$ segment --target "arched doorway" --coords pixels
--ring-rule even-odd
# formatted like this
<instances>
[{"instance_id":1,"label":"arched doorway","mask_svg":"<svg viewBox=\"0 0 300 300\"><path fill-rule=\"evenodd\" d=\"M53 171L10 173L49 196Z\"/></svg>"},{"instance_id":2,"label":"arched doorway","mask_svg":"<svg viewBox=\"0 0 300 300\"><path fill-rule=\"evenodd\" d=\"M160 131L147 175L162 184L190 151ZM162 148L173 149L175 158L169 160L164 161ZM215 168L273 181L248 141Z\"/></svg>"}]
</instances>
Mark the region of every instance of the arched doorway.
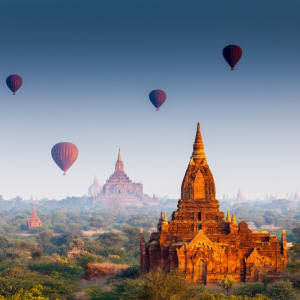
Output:
<instances>
[{"instance_id":1,"label":"arched doorway","mask_svg":"<svg viewBox=\"0 0 300 300\"><path fill-rule=\"evenodd\" d=\"M200 259L199 259L196 266L196 279L197 281L201 281L204 284L208 283L207 282L207 264L204 260Z\"/></svg>"}]
</instances>

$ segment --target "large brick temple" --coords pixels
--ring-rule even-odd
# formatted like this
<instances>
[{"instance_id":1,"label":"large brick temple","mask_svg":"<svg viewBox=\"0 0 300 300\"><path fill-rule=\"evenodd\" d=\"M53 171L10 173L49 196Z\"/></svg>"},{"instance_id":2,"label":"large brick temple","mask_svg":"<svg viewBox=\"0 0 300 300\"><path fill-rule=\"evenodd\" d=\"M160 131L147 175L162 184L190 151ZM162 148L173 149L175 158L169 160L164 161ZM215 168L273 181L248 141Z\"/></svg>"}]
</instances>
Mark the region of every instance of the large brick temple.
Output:
<instances>
[{"instance_id":1,"label":"large brick temple","mask_svg":"<svg viewBox=\"0 0 300 300\"><path fill-rule=\"evenodd\" d=\"M173 212L171 220L168 220L166 214L162 215L159 220L156 232L152 233L149 242L145 243L142 232L140 238L140 253L141 275L159 268L167 272L173 269L178 269L186 274L187 280L198 281L204 283L214 283L227 276L233 277L237 282L259 281L263 273L276 276L285 268L287 259L286 242L286 232L282 231L281 241L278 242L276 236L266 232L252 232L248 227L247 223L243 221L238 224L235 216L228 213L225 220L224 213L219 210L219 205L216 195L214 179L207 162L199 122L193 148L193 152L184 177L181 188L181 198L178 203L177 210Z\"/></svg>"},{"instance_id":2,"label":"large brick temple","mask_svg":"<svg viewBox=\"0 0 300 300\"><path fill-rule=\"evenodd\" d=\"M113 174L109 177L105 183L102 188L98 183L94 181L93 185L89 188L89 194L92 194L92 189L95 193L95 187L98 186L98 192L93 197L95 204L103 204L116 209L121 207L132 206L157 205L159 201L143 193L143 185L140 183L132 182L128 176L125 172L124 164L121 155L120 149L119 148L117 160L115 164L115 169Z\"/></svg>"}]
</instances>

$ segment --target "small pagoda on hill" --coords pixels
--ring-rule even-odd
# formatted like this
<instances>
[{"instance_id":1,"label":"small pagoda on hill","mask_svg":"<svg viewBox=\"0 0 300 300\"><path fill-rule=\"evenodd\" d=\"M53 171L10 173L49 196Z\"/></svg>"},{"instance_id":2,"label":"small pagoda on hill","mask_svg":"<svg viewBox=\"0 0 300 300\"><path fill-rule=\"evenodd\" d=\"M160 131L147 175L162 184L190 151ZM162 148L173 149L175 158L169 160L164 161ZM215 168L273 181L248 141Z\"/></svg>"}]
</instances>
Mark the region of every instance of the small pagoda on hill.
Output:
<instances>
[{"instance_id":1,"label":"small pagoda on hill","mask_svg":"<svg viewBox=\"0 0 300 300\"><path fill-rule=\"evenodd\" d=\"M34 208L32 212L32 216L27 218L27 228L29 229L38 227L42 227L43 225L40 219L37 215L37 212L35 208Z\"/></svg>"},{"instance_id":2,"label":"small pagoda on hill","mask_svg":"<svg viewBox=\"0 0 300 300\"><path fill-rule=\"evenodd\" d=\"M257 281L261 279L262 274L268 274L275 277L285 268L287 260L286 233L282 231L281 241L278 242L276 236L266 232L254 232L249 229L247 223L243 221L238 224L234 215L227 214L227 219L224 218L224 213L219 210L219 203L217 199L214 179L207 162L200 130L200 124L198 123L196 136L191 157L181 187L181 198L178 203L178 209L173 213L170 221L166 215L160 217L157 227L157 231L152 233L149 242L145 243L142 232L140 238L140 255L141 275L159 268L167 272L173 269L178 269L186 274L186 279L204 283L215 283L225 277L229 276L240 282Z\"/></svg>"}]
</instances>

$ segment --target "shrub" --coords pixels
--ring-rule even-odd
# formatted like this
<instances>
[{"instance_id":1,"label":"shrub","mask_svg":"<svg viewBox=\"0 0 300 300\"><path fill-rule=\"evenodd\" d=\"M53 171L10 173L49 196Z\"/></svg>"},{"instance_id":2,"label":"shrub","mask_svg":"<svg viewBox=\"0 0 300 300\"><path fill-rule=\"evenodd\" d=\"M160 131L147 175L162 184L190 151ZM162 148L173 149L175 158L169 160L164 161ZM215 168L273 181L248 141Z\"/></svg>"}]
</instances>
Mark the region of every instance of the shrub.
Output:
<instances>
[{"instance_id":1,"label":"shrub","mask_svg":"<svg viewBox=\"0 0 300 300\"><path fill-rule=\"evenodd\" d=\"M29 267L31 270L36 271L43 274L48 275L58 274L64 276L62 277L72 279L80 275L83 271L83 269L79 266L75 264L64 264L56 262L52 263L35 263L30 265Z\"/></svg>"},{"instance_id":2,"label":"shrub","mask_svg":"<svg viewBox=\"0 0 300 300\"><path fill-rule=\"evenodd\" d=\"M269 284L266 290L266 295L272 299L277 300L275 299L282 300L295 300L299 299L299 296L296 291L293 287L292 283L289 281L280 281Z\"/></svg>"},{"instance_id":3,"label":"shrub","mask_svg":"<svg viewBox=\"0 0 300 300\"><path fill-rule=\"evenodd\" d=\"M229 291L233 286L236 282L233 278L229 277L227 277L223 278L223 279L219 281L219 285L226 290L227 294L228 297Z\"/></svg>"},{"instance_id":4,"label":"shrub","mask_svg":"<svg viewBox=\"0 0 300 300\"><path fill-rule=\"evenodd\" d=\"M235 290L235 294L237 295L244 296L248 296L252 297L256 295L257 294L262 294L264 291L264 285L261 283L248 283L250 284L245 284L241 286L237 289Z\"/></svg>"}]
</instances>

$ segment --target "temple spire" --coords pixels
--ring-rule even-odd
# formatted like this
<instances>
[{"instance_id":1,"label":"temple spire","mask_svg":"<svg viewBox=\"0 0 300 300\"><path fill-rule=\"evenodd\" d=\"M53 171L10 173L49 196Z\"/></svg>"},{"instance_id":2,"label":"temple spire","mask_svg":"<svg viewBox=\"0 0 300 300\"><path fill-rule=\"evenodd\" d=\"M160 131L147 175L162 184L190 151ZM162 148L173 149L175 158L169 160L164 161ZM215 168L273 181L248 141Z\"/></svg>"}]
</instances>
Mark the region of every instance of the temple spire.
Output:
<instances>
[{"instance_id":1,"label":"temple spire","mask_svg":"<svg viewBox=\"0 0 300 300\"><path fill-rule=\"evenodd\" d=\"M163 223L164 224L168 224L168 220L166 212L164 212Z\"/></svg>"},{"instance_id":2,"label":"temple spire","mask_svg":"<svg viewBox=\"0 0 300 300\"><path fill-rule=\"evenodd\" d=\"M231 218L229 210L228 209L227 215L226 222L231 223Z\"/></svg>"},{"instance_id":3,"label":"temple spire","mask_svg":"<svg viewBox=\"0 0 300 300\"><path fill-rule=\"evenodd\" d=\"M124 163L123 163L120 151L120 147L118 153L118 157L115 167L115 172L124 172Z\"/></svg>"},{"instance_id":4,"label":"temple spire","mask_svg":"<svg viewBox=\"0 0 300 300\"><path fill-rule=\"evenodd\" d=\"M237 225L237 222L234 212L232 214L232 224Z\"/></svg>"},{"instance_id":5,"label":"temple spire","mask_svg":"<svg viewBox=\"0 0 300 300\"><path fill-rule=\"evenodd\" d=\"M193 147L193 152L191 157L194 160L206 159L206 156L204 150L204 145L201 134L200 128L200 124L198 121L197 127L197 131L194 144Z\"/></svg>"},{"instance_id":6,"label":"temple spire","mask_svg":"<svg viewBox=\"0 0 300 300\"><path fill-rule=\"evenodd\" d=\"M32 217L37 217L37 213L36 208L33 208L32 215Z\"/></svg>"}]
</instances>

